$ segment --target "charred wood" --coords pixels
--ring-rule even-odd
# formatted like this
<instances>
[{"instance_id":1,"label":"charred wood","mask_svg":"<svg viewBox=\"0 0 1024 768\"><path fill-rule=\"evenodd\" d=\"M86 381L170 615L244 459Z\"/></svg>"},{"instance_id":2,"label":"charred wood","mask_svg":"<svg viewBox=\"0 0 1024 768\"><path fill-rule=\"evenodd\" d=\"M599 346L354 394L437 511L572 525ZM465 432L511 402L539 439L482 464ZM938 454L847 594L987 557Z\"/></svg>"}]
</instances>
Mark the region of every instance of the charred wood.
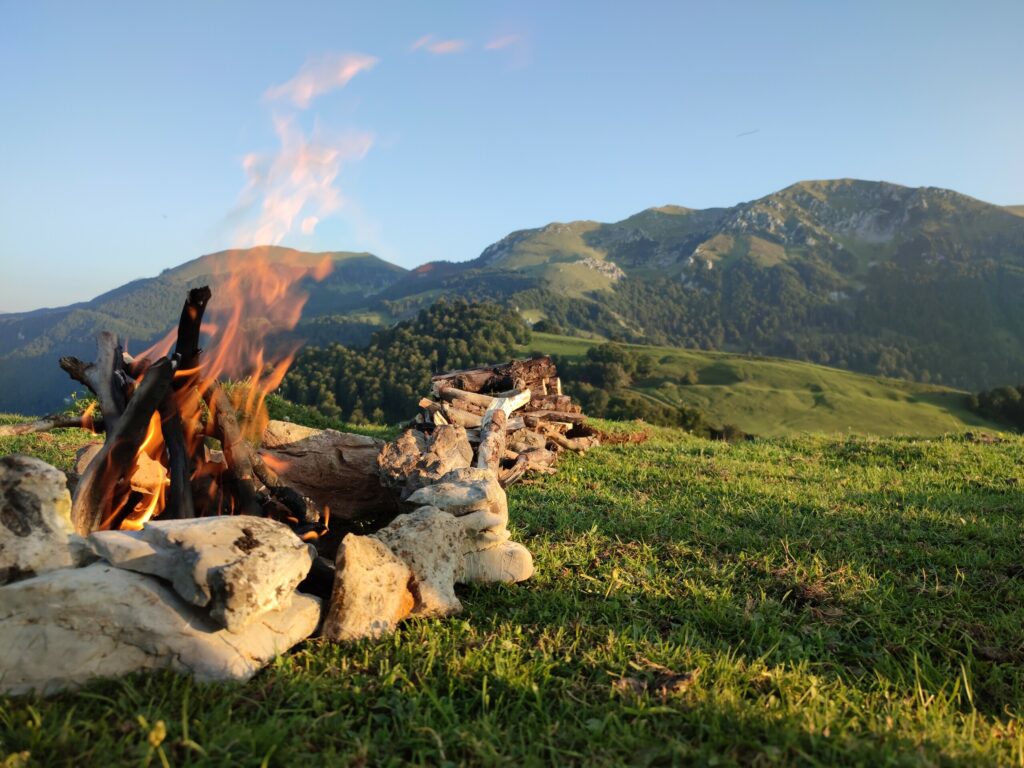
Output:
<instances>
[{"instance_id":1,"label":"charred wood","mask_svg":"<svg viewBox=\"0 0 1024 768\"><path fill-rule=\"evenodd\" d=\"M150 420L169 390L173 375L171 363L167 358L161 358L149 368L115 426L109 426L103 446L82 474L72 504L72 523L77 533L83 536L101 528L109 515L124 505L115 503L115 499L124 500L129 494L127 476L132 470L136 454L146 435Z\"/></svg>"}]
</instances>

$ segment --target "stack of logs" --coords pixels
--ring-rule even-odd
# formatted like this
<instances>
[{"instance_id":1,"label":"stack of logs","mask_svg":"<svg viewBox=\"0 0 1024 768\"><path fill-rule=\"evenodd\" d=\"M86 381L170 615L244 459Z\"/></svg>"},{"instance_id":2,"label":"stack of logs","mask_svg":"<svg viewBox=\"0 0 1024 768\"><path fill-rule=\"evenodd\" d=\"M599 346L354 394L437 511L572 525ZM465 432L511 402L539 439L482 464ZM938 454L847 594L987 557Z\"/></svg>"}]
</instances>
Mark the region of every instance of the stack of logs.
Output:
<instances>
[{"instance_id":1,"label":"stack of logs","mask_svg":"<svg viewBox=\"0 0 1024 768\"><path fill-rule=\"evenodd\" d=\"M433 377L431 384L431 397L424 397L418 402L422 410L411 425L417 430L430 433L438 426L452 424L465 428L470 444L476 449L474 466L491 469L498 477L502 487L508 487L529 472L551 473L561 450L585 451L597 443L596 432L585 425L586 417L568 395L563 394L555 365L550 357L542 356L486 367L449 372Z\"/></svg>"}]
</instances>

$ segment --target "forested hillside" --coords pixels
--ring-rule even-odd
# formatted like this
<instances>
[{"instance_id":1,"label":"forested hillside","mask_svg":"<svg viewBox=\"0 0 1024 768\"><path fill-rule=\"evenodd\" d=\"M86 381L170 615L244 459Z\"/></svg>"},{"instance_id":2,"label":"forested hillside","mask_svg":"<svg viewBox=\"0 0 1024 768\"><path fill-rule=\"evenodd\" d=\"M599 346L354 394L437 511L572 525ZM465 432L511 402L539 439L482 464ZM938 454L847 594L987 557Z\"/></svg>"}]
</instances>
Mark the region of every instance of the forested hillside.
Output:
<instances>
[{"instance_id":1,"label":"forested hillside","mask_svg":"<svg viewBox=\"0 0 1024 768\"><path fill-rule=\"evenodd\" d=\"M368 347L354 348L333 344L323 347L305 347L282 383L282 394L293 402L313 406L325 416L340 418L350 422L393 423L407 419L414 413L418 399L428 390L431 375L446 370L463 368L509 359L530 341L530 329L517 314L494 304L471 304L462 300L448 301L443 300L422 311L413 319L374 334Z\"/></svg>"}]
</instances>

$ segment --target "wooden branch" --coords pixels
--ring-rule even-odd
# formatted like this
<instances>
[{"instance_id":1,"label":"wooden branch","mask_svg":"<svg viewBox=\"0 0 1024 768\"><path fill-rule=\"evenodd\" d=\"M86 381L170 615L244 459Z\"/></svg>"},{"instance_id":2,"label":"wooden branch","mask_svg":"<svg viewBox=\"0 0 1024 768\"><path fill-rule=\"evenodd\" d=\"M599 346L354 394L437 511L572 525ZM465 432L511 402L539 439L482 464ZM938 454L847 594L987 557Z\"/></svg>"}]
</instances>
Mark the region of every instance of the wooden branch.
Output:
<instances>
[{"instance_id":1,"label":"wooden branch","mask_svg":"<svg viewBox=\"0 0 1024 768\"><path fill-rule=\"evenodd\" d=\"M130 491L127 477L133 468L135 456L146 435L151 417L170 389L173 373L171 362L166 358L161 358L149 368L115 426L108 427L105 441L101 449L87 467L78 484L72 504L71 521L77 533L84 536L99 529L115 510L115 498L127 498Z\"/></svg>"},{"instance_id":2,"label":"wooden branch","mask_svg":"<svg viewBox=\"0 0 1024 768\"><path fill-rule=\"evenodd\" d=\"M499 408L505 412L506 416L510 416L515 411L528 405L531 400L531 390L527 388L511 396L501 398L492 403L492 407Z\"/></svg>"},{"instance_id":3,"label":"wooden branch","mask_svg":"<svg viewBox=\"0 0 1024 768\"><path fill-rule=\"evenodd\" d=\"M476 465L478 468L489 469L497 475L499 471L505 448L507 415L502 409L496 408L488 412L481 427L481 436Z\"/></svg>"},{"instance_id":4,"label":"wooden branch","mask_svg":"<svg viewBox=\"0 0 1024 768\"><path fill-rule=\"evenodd\" d=\"M490 406L497 397L461 390L451 386L442 386L438 394L441 399L451 402L462 400L486 408Z\"/></svg>"},{"instance_id":5,"label":"wooden branch","mask_svg":"<svg viewBox=\"0 0 1024 768\"><path fill-rule=\"evenodd\" d=\"M159 407L163 437L168 454L168 470L169 486L165 502L165 507L161 515L161 519L190 519L196 516L193 494L191 485L192 463L186 444L181 418L176 406L174 396L169 393L161 402Z\"/></svg>"},{"instance_id":6,"label":"wooden branch","mask_svg":"<svg viewBox=\"0 0 1024 768\"><path fill-rule=\"evenodd\" d=\"M113 334L104 331L97 335L97 362L87 364L77 358L68 356L60 358L59 365L68 373L71 378L87 386L97 397L108 431L115 431L118 421L126 407L125 378L122 350Z\"/></svg>"},{"instance_id":7,"label":"wooden branch","mask_svg":"<svg viewBox=\"0 0 1024 768\"><path fill-rule=\"evenodd\" d=\"M198 367L201 350L199 344L202 318L211 296L210 287L204 286L190 290L180 316L175 349L175 354L179 360L179 370L193 370ZM187 382L189 377L180 377L175 384L175 389L180 389Z\"/></svg>"},{"instance_id":8,"label":"wooden branch","mask_svg":"<svg viewBox=\"0 0 1024 768\"><path fill-rule=\"evenodd\" d=\"M454 407L447 403L441 404L442 413L449 423L469 428L481 426L483 416L478 414L471 413Z\"/></svg>"},{"instance_id":9,"label":"wooden branch","mask_svg":"<svg viewBox=\"0 0 1024 768\"><path fill-rule=\"evenodd\" d=\"M53 414L31 422L9 425L0 425L0 437L8 437L49 431L53 429L78 428L98 433L104 431L105 427L102 419L82 416L66 416L62 414Z\"/></svg>"}]
</instances>

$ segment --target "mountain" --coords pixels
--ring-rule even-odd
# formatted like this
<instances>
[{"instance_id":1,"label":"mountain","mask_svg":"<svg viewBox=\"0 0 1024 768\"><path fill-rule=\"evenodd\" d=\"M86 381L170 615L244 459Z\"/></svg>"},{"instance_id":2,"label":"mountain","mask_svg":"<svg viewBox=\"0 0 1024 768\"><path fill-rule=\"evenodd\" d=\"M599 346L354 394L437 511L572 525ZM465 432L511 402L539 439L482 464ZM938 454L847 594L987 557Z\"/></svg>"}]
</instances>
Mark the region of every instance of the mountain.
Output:
<instances>
[{"instance_id":1,"label":"mountain","mask_svg":"<svg viewBox=\"0 0 1024 768\"><path fill-rule=\"evenodd\" d=\"M649 343L790 357L870 373L977 388L1024 379L1024 220L1019 210L992 205L949 190L852 180L802 182L760 199L730 207L701 210L672 206L648 209L617 223L578 221L513 232L465 264L434 264L410 273L385 292L401 310L445 293L488 296L512 302L541 329Z\"/></svg>"},{"instance_id":2,"label":"mountain","mask_svg":"<svg viewBox=\"0 0 1024 768\"><path fill-rule=\"evenodd\" d=\"M1024 380L1024 208L1000 207L946 189L844 179L800 182L773 194L734 206L699 210L676 206L653 207L618 222L577 221L512 232L468 262L433 262L408 271L366 254L330 253L336 269L323 283L309 283L310 297L297 333L314 343L366 341L372 328L392 323L445 296L498 300L516 308L540 330L642 343L776 356L819 363L862 372L977 389ZM60 354L91 355L92 335L104 327L144 346L174 322L186 286L203 283L233 260L223 253L206 256L152 278L134 281L88 303L0 317L0 409L34 412L55 406L69 389L55 362ZM300 257L291 249L268 249L283 259Z\"/></svg>"}]
</instances>

